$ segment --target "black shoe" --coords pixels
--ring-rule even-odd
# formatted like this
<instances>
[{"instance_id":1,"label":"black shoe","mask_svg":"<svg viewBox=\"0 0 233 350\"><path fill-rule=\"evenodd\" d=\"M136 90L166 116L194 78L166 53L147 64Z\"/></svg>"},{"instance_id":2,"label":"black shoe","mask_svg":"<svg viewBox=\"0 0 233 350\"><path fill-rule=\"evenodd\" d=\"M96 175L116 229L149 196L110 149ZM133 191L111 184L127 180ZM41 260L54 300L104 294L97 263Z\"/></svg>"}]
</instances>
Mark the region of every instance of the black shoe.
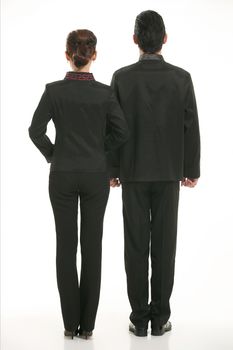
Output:
<instances>
[{"instance_id":1,"label":"black shoe","mask_svg":"<svg viewBox=\"0 0 233 350\"><path fill-rule=\"evenodd\" d=\"M152 326L151 333L151 335L156 336L160 336L164 334L166 332L171 331L172 327L171 323L169 320L167 323L161 326Z\"/></svg>"},{"instance_id":2,"label":"black shoe","mask_svg":"<svg viewBox=\"0 0 233 350\"><path fill-rule=\"evenodd\" d=\"M67 337L71 337L72 340L75 335L76 337L78 333L78 329L74 330L76 331L70 331L66 330L64 331L64 335Z\"/></svg>"},{"instance_id":3,"label":"black shoe","mask_svg":"<svg viewBox=\"0 0 233 350\"><path fill-rule=\"evenodd\" d=\"M94 333L91 331L87 331L80 329L79 328L78 334L80 338L88 340L92 335Z\"/></svg>"},{"instance_id":4,"label":"black shoe","mask_svg":"<svg viewBox=\"0 0 233 350\"><path fill-rule=\"evenodd\" d=\"M133 333L134 333L134 335L139 337L143 337L147 336L147 328L145 327L146 328L137 327L131 323L130 323L129 327L129 331Z\"/></svg>"}]
</instances>

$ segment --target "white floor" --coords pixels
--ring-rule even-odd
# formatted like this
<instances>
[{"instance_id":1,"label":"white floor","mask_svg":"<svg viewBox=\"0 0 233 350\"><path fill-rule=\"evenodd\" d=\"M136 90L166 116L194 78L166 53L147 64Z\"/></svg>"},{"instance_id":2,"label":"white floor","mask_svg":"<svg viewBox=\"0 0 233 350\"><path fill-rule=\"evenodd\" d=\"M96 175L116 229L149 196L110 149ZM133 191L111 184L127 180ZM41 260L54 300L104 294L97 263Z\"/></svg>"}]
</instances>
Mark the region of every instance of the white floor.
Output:
<instances>
[{"instance_id":1,"label":"white floor","mask_svg":"<svg viewBox=\"0 0 233 350\"><path fill-rule=\"evenodd\" d=\"M95 332L92 339L87 341L78 338L68 339L63 336L63 329L60 317L58 315L47 315L40 314L32 316L28 315L19 317L15 316L3 321L2 343L1 350L72 350L76 349L85 350L179 350L233 350L233 342L232 325L228 324L214 323L213 320L206 320L206 323L178 322L173 322L173 330L161 337L154 337L149 334L146 338L138 338L128 332L128 324L127 315L119 312L114 314L106 313L98 316Z\"/></svg>"}]
</instances>

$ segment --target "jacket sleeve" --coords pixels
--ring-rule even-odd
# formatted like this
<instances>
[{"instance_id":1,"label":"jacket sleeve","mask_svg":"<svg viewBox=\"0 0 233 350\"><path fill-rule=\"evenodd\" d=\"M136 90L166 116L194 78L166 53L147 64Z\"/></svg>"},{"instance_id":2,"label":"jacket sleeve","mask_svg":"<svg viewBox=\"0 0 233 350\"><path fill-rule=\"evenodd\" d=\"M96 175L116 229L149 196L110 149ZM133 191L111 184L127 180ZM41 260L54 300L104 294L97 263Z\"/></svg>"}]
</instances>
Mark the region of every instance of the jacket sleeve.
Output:
<instances>
[{"instance_id":1,"label":"jacket sleeve","mask_svg":"<svg viewBox=\"0 0 233 350\"><path fill-rule=\"evenodd\" d=\"M54 146L49 138L46 134L48 122L52 119L51 105L50 98L48 94L47 88L46 87L43 94L36 110L35 110L31 124L28 130L29 131L29 135L32 141L35 145L45 157L48 163L50 163L53 154Z\"/></svg>"},{"instance_id":2,"label":"jacket sleeve","mask_svg":"<svg viewBox=\"0 0 233 350\"><path fill-rule=\"evenodd\" d=\"M110 176L110 178L119 178L120 172L120 151L121 145L119 148L112 150L110 150L107 154L107 159ZM117 104L119 104L119 99L116 81L115 80L115 73L112 78L111 85L111 87L114 93ZM108 132L110 131L109 128L108 124L107 127ZM128 137L126 134L126 139L128 139ZM129 132L128 130L128 134L129 136Z\"/></svg>"},{"instance_id":3,"label":"jacket sleeve","mask_svg":"<svg viewBox=\"0 0 233 350\"><path fill-rule=\"evenodd\" d=\"M108 114L107 114L106 137L105 144L105 148L107 152L107 158L108 166L110 173L110 177L118 177L119 174L117 174L119 166L118 161L116 157L118 153L119 148L126 142L129 136L129 132L127 124L122 110L119 103L116 98L114 91L111 92Z\"/></svg>"},{"instance_id":4,"label":"jacket sleeve","mask_svg":"<svg viewBox=\"0 0 233 350\"><path fill-rule=\"evenodd\" d=\"M199 127L198 114L195 96L194 89L191 77L189 74L188 78L186 91L185 102L184 130L184 165L183 170L184 168L183 176L190 178L200 178L200 136Z\"/></svg>"}]
</instances>

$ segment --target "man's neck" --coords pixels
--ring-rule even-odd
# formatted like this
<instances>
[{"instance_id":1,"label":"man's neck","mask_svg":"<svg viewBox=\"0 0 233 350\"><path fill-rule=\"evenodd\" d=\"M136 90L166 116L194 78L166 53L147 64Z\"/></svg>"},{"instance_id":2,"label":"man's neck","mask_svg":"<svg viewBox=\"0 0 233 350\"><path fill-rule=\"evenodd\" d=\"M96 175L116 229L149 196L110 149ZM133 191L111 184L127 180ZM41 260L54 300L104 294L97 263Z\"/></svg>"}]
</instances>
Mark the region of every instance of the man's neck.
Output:
<instances>
[{"instance_id":1,"label":"man's neck","mask_svg":"<svg viewBox=\"0 0 233 350\"><path fill-rule=\"evenodd\" d=\"M143 51L140 49L139 48L140 56L145 54L150 55L150 54L153 55L161 55L161 50L157 52L153 53L147 53Z\"/></svg>"}]
</instances>

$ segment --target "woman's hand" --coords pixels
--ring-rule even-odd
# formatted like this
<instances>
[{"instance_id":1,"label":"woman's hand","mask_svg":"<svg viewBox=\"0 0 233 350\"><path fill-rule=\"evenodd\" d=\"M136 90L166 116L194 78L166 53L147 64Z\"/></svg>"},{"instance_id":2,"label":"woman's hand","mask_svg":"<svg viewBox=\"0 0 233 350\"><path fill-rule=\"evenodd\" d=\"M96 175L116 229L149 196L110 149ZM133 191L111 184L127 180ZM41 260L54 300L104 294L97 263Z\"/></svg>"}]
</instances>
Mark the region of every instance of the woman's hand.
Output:
<instances>
[{"instance_id":1,"label":"woman's hand","mask_svg":"<svg viewBox=\"0 0 233 350\"><path fill-rule=\"evenodd\" d=\"M120 185L121 184L119 179L117 178L111 178L110 181L110 186L113 187L119 187Z\"/></svg>"},{"instance_id":2,"label":"woman's hand","mask_svg":"<svg viewBox=\"0 0 233 350\"><path fill-rule=\"evenodd\" d=\"M181 186L184 186L192 188L195 187L198 181L198 179L184 178L183 178L181 182Z\"/></svg>"}]
</instances>

